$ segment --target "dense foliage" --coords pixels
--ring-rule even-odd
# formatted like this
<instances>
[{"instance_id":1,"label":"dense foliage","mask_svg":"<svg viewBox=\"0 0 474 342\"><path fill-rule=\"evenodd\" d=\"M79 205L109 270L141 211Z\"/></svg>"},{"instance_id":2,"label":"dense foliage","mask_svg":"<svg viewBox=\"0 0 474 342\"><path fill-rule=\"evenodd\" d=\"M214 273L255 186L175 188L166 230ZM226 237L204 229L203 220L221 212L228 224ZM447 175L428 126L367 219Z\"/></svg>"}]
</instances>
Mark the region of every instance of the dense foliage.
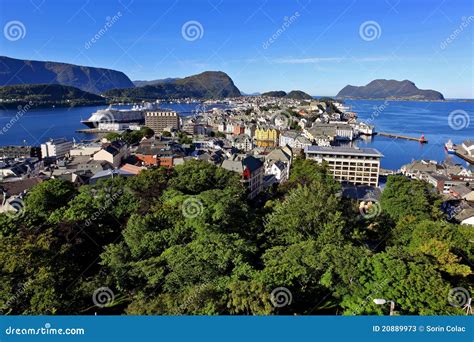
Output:
<instances>
[{"instance_id":1,"label":"dense foliage","mask_svg":"<svg viewBox=\"0 0 474 342\"><path fill-rule=\"evenodd\" d=\"M265 201L250 203L238 175L204 162L190 161L171 170L161 169L147 170L132 178L117 177L77 189L64 180L50 180L37 185L25 199L25 209L17 216L0 215L0 309L7 314L160 314L168 315L189 314L387 314L388 307L374 305L373 298L386 298L395 301L398 314L462 314L462 309L448 304L449 290L460 286L472 292L473 232L471 228L444 222L438 210L438 198L425 183L411 181L401 176L390 177L382 197L379 215L368 217L361 216L356 203L340 196L340 186L328 174L325 167L297 158L293 163L290 181L275 190L264 194ZM114 298L103 307L93 301L95 290L108 287ZM271 293L283 287L286 292L286 303L276 302Z\"/></svg>"},{"instance_id":2,"label":"dense foliage","mask_svg":"<svg viewBox=\"0 0 474 342\"><path fill-rule=\"evenodd\" d=\"M106 100L102 97L98 95L86 92L74 87L55 84L29 84L25 85L17 85L0 87L0 99L3 99L2 106L11 106L21 104L30 104L35 106L54 105L65 105L69 106L82 105L102 105L106 103Z\"/></svg>"},{"instance_id":3,"label":"dense foliage","mask_svg":"<svg viewBox=\"0 0 474 342\"><path fill-rule=\"evenodd\" d=\"M114 132L107 133L104 137L109 141L122 140L128 144L131 145L139 143L143 138L149 138L154 136L154 131L147 127L143 127L139 130L135 130L131 131L128 130L122 133Z\"/></svg>"}]
</instances>

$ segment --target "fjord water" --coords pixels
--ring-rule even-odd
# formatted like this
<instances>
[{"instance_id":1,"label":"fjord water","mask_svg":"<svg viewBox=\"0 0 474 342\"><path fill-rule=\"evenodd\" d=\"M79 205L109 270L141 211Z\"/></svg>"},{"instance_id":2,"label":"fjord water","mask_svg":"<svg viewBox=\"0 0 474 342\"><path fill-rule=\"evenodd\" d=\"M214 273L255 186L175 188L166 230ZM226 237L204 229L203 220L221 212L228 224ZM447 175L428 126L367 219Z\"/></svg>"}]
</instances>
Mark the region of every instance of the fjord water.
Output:
<instances>
[{"instance_id":1,"label":"fjord water","mask_svg":"<svg viewBox=\"0 0 474 342\"><path fill-rule=\"evenodd\" d=\"M90 106L86 107L72 107L68 108L60 107L53 108L31 109L21 116L19 120L10 127L5 133L1 131L19 111L14 109L6 110L0 110L0 145L22 145L25 140L27 145L38 145L52 138L65 138L70 139L75 138L77 142L94 138L94 135L74 132L79 129L86 129L87 127L79 122L83 119L88 119L92 113L98 110L107 108L107 106ZM162 105L163 108L168 108L183 113L189 113L196 108L198 104L176 103L167 103ZM128 109L132 106L112 106L115 108ZM222 105L216 104L215 107L221 107Z\"/></svg>"},{"instance_id":2,"label":"fjord water","mask_svg":"<svg viewBox=\"0 0 474 342\"><path fill-rule=\"evenodd\" d=\"M449 139L458 144L467 139L474 139L474 102L451 101L441 102L377 101L349 100L345 103L352 106L352 110L358 113L359 119L363 121L368 121L375 126L378 132L396 133L419 138L423 133L430 143L423 144L413 141L376 136L369 140L359 140L355 144L360 147L375 147L385 156L382 160L382 167L395 170L414 159L427 159L443 161L447 155L444 149L444 143ZM76 129L87 128L79 122L89 117L91 113L106 106L91 107L32 109L27 112L4 133L1 129L17 114L17 110L0 110L0 145L28 144L37 145L44 142L50 138L57 138L64 137L70 139L74 138L78 141L85 139L92 139L91 135L75 133ZM468 113L470 124L459 130L451 128L448 120L449 114L456 110L462 110ZM165 104L164 107L188 113L199 104ZM454 161L467 165L460 158L453 157Z\"/></svg>"},{"instance_id":3,"label":"fjord water","mask_svg":"<svg viewBox=\"0 0 474 342\"><path fill-rule=\"evenodd\" d=\"M352 110L358 114L359 120L368 122L374 125L377 132L391 133L420 138L423 133L428 142L427 144L401 139L397 139L381 136L376 136L368 140L357 140L356 145L360 147L370 147L378 149L384 156L381 163L383 168L397 170L403 165L409 163L414 159L424 159L435 160L439 162L445 160L448 155L445 151L444 144L450 139L456 144L460 144L465 140L474 138L474 102L460 101L432 102L398 101L380 101L346 100L346 104L352 106ZM459 163L466 166L466 162L455 156L451 155L454 163ZM464 111L467 115L460 112L452 113L450 118L455 118L451 126L449 118L452 111Z\"/></svg>"}]
</instances>

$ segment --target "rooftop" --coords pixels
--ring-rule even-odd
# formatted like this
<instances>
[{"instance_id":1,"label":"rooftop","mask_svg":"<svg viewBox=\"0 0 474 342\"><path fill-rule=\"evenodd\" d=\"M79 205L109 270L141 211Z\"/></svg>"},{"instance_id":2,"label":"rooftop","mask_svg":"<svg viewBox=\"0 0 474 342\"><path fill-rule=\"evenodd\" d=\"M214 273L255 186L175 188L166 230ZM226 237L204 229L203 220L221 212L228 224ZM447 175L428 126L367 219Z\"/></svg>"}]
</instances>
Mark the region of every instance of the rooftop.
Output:
<instances>
[{"instance_id":1,"label":"rooftop","mask_svg":"<svg viewBox=\"0 0 474 342\"><path fill-rule=\"evenodd\" d=\"M329 154L346 155L363 156L384 157L378 150L371 148L354 148L334 146L325 147L321 146L309 146L305 148L305 153L312 153Z\"/></svg>"}]
</instances>

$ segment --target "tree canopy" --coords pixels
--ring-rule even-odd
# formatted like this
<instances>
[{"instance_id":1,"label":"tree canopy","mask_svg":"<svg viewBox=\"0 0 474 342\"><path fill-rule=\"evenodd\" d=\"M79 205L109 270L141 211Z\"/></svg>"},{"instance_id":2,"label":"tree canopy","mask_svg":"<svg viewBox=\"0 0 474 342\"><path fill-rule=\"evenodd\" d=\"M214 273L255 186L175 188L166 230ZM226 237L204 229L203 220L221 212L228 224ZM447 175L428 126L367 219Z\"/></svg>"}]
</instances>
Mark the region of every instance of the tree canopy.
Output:
<instances>
[{"instance_id":1,"label":"tree canopy","mask_svg":"<svg viewBox=\"0 0 474 342\"><path fill-rule=\"evenodd\" d=\"M461 307L449 303L450 290L460 287L472 292L472 264L474 260L473 229L444 221L439 208L440 199L427 184L398 176L389 177L376 215L365 217L358 211L358 203L341 197L340 185L332 179L325 166L297 157L293 162L289 181L256 201L249 201L239 175L202 161L190 161L171 170L160 168L146 170L134 177L116 177L76 188L71 183L55 179L44 181L32 189L25 198L25 207L21 215L0 214L0 310L6 314L131 314L195 315L242 314L387 314L388 307L375 305L373 298L384 298L395 301L397 314L418 315L461 314ZM114 296L106 305L97 305L93 294L106 287Z\"/></svg>"}]
</instances>

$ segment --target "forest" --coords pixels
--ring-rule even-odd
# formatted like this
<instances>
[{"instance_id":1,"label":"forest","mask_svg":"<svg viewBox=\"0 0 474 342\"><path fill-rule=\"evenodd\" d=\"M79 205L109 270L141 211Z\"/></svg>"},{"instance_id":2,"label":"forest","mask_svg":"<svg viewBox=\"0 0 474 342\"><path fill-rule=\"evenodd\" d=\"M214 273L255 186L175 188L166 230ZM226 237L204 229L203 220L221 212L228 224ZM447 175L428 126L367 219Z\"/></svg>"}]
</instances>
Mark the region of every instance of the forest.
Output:
<instances>
[{"instance_id":1,"label":"forest","mask_svg":"<svg viewBox=\"0 0 474 342\"><path fill-rule=\"evenodd\" d=\"M365 215L361 214L357 202L341 196L341 186L328 174L326 166L297 157L293 162L289 180L280 186L268 190L254 201L249 201L239 175L202 161L191 161L171 169L158 168L146 170L134 177L115 177L95 184L78 186L60 179L47 180L34 187L24 199L24 209L16 215L0 214L0 310L3 315L272 315L387 315L389 306L375 304L373 298L383 298L394 301L396 315L462 315L463 311L457 296L473 292L474 230L470 227L449 223L440 209L441 199L429 184L397 175L389 177L381 198Z\"/></svg>"}]
</instances>

